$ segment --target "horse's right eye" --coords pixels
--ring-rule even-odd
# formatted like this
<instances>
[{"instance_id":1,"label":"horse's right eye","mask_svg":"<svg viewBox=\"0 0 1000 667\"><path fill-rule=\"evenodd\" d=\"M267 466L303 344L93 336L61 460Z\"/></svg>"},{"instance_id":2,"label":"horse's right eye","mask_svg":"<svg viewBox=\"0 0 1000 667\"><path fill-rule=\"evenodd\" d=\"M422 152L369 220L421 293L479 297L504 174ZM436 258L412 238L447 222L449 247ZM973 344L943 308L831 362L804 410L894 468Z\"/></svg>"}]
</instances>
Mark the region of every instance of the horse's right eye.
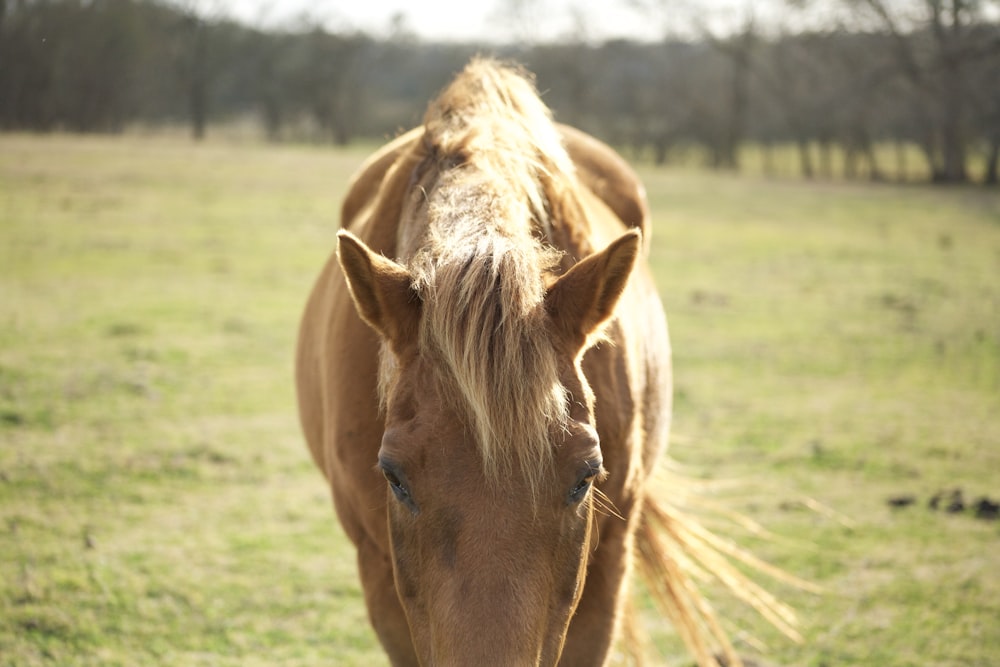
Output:
<instances>
[{"instance_id":1,"label":"horse's right eye","mask_svg":"<svg viewBox=\"0 0 1000 667\"><path fill-rule=\"evenodd\" d=\"M395 467L391 464L385 461L380 461L379 466L384 477L395 498L406 506L414 514L418 514L418 508L412 497L408 487L404 481L400 478L400 473L397 473Z\"/></svg>"},{"instance_id":2,"label":"horse's right eye","mask_svg":"<svg viewBox=\"0 0 1000 667\"><path fill-rule=\"evenodd\" d=\"M395 474L389 470L383 469L383 475L388 483L395 496L401 501L403 501L409 497L409 492Z\"/></svg>"}]
</instances>

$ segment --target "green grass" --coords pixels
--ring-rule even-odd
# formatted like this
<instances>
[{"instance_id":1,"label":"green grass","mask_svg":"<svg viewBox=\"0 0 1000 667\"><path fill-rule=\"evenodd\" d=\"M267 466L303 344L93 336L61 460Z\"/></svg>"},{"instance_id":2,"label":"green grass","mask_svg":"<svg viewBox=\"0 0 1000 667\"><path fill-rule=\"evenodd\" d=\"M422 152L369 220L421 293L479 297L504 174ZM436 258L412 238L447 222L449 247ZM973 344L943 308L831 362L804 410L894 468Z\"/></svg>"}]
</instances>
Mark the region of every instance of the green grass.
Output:
<instances>
[{"instance_id":1,"label":"green grass","mask_svg":"<svg viewBox=\"0 0 1000 667\"><path fill-rule=\"evenodd\" d=\"M185 143L160 140L0 136L0 665L356 665L385 664L366 622L352 551L335 522L328 496L299 436L290 377L296 321L312 280L332 247L345 180L364 154L309 148ZM768 661L786 665L989 665L1000 655L999 524L926 509L927 499L940 489L960 486L969 498L1000 493L1000 196L975 189L806 184L652 169L643 171L657 220L652 261L671 321L677 390L673 454L693 477L738 482L714 500L766 524L776 538L741 537L766 558L829 589L820 596L774 586L799 611L806 643L791 644L725 598L717 601L722 615L769 645ZM670 664L686 664L674 637L650 611L645 619ZM893 511L886 498L911 493L918 504Z\"/></svg>"}]
</instances>

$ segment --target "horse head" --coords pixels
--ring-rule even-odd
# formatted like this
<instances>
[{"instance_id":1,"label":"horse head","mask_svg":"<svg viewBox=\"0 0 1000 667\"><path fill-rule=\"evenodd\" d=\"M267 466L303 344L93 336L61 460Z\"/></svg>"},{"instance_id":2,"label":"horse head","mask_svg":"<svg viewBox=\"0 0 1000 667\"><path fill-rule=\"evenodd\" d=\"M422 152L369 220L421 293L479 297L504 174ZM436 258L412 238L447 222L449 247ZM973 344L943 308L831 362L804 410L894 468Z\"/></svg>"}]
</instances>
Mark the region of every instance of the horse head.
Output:
<instances>
[{"instance_id":1,"label":"horse head","mask_svg":"<svg viewBox=\"0 0 1000 667\"><path fill-rule=\"evenodd\" d=\"M542 282L540 300L511 314L489 299L509 298L499 285L480 301L466 299L465 308L500 312L474 316L441 303L440 295L421 283L419 270L375 253L349 231L339 233L338 256L358 314L383 340L383 404L385 428L376 464L384 479L395 588L407 617L415 650L424 665L554 665L559 659L571 617L580 601L590 554L594 545L595 485L605 473L594 418L593 395L580 368L581 357L612 313L633 269L641 235L633 230L559 275ZM479 338L462 348L466 361L457 362L448 348L447 335ZM478 368L478 381L455 371L456 363ZM504 272L502 256L490 256L492 277ZM467 281L437 288L455 290L470 286ZM442 333L450 317L457 330Z\"/></svg>"}]
</instances>

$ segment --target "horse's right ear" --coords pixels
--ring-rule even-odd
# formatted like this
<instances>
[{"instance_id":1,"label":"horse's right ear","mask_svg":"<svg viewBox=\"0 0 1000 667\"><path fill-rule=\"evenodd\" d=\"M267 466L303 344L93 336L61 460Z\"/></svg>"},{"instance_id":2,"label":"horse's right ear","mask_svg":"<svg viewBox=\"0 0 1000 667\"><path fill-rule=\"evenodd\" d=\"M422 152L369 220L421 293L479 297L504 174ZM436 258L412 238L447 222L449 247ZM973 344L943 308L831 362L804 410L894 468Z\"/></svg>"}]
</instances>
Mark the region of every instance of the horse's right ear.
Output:
<instances>
[{"instance_id":1,"label":"horse's right ear","mask_svg":"<svg viewBox=\"0 0 1000 667\"><path fill-rule=\"evenodd\" d=\"M401 346L407 341L415 340L420 313L420 301L411 287L411 276L403 266L371 250L358 238L346 230L338 232L338 259L345 275L352 298L362 319L388 340L394 351L399 352Z\"/></svg>"}]
</instances>

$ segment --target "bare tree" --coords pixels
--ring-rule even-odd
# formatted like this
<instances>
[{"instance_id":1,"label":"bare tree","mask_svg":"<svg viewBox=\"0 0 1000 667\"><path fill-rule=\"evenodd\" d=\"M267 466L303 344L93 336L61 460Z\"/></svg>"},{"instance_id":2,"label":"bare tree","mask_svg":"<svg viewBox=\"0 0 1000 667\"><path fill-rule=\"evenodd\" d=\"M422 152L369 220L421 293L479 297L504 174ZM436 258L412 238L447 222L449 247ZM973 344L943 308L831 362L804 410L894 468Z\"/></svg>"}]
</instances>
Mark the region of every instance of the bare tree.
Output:
<instances>
[{"instance_id":1,"label":"bare tree","mask_svg":"<svg viewBox=\"0 0 1000 667\"><path fill-rule=\"evenodd\" d=\"M929 123L922 146L932 170L933 180L941 182L964 182L968 180L967 165L967 143L970 138L970 95L968 75L969 66L980 58L996 57L1000 42L980 41L975 27L983 18L983 8L990 3L973 0L908 0L904 2L891 2L887 0L847 0L864 20L871 21L887 33L891 40L899 70L915 91L918 104L926 105L930 111L925 120Z\"/></svg>"},{"instance_id":2,"label":"bare tree","mask_svg":"<svg viewBox=\"0 0 1000 667\"><path fill-rule=\"evenodd\" d=\"M294 93L300 105L305 108L315 121L323 134L338 145L346 145L354 135L356 120L360 115L362 93L359 77L359 63L361 55L370 42L369 38L360 33L350 34L333 34L320 27L315 27L301 40L295 78Z\"/></svg>"},{"instance_id":3,"label":"bare tree","mask_svg":"<svg viewBox=\"0 0 1000 667\"><path fill-rule=\"evenodd\" d=\"M729 77L728 114L714 134L713 141L713 161L715 167L738 170L739 166L739 150L744 140L749 110L749 91L753 65L752 61L759 39L756 19L752 8L748 8L739 31L730 37L726 38L720 37L704 22L696 21L701 39L711 45L726 58L731 69Z\"/></svg>"},{"instance_id":4,"label":"bare tree","mask_svg":"<svg viewBox=\"0 0 1000 667\"><path fill-rule=\"evenodd\" d=\"M172 4L179 13L179 21L174 31L178 42L175 52L178 71L184 86L192 139L200 142L205 136L209 112L210 89L219 64L213 49L212 39L215 34L213 28L221 22L224 16L220 0L174 0Z\"/></svg>"}]
</instances>

